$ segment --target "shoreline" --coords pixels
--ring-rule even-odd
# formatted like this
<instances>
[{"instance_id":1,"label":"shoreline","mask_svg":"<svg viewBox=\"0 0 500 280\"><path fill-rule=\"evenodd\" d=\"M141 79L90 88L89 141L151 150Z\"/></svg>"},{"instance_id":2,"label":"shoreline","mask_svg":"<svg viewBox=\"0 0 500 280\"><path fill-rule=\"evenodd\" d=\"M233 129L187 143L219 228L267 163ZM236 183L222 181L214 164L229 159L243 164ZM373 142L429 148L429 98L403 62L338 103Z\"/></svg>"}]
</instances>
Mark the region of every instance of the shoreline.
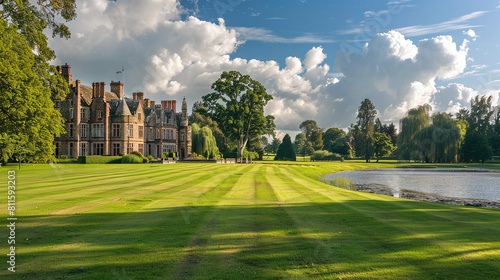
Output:
<instances>
[{"instance_id":1,"label":"shoreline","mask_svg":"<svg viewBox=\"0 0 500 280\"><path fill-rule=\"evenodd\" d=\"M386 186L374 184L357 184L348 189L367 193L371 193L391 196L406 199L439 203L455 205L471 206L476 207L496 208L500 208L500 201L495 201L480 199L476 199L462 198L441 196L434 194L426 193L410 190L405 189L398 192L393 189Z\"/></svg>"}]
</instances>

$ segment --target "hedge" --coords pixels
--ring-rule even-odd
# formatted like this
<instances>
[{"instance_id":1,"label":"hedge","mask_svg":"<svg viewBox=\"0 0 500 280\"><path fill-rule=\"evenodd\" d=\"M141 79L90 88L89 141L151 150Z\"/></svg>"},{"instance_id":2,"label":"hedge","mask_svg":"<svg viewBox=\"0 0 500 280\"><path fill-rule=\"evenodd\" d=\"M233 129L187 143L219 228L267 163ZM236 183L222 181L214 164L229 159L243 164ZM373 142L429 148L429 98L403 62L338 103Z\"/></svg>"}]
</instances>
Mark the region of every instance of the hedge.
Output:
<instances>
[{"instance_id":1,"label":"hedge","mask_svg":"<svg viewBox=\"0 0 500 280\"><path fill-rule=\"evenodd\" d=\"M138 156L135 154L126 154L122 156L122 163L143 163L143 158Z\"/></svg>"},{"instance_id":2,"label":"hedge","mask_svg":"<svg viewBox=\"0 0 500 280\"><path fill-rule=\"evenodd\" d=\"M325 150L318 150L320 151L315 151L311 157L311 160L328 160L326 161L334 160L338 160L343 161L343 157L338 154L335 154Z\"/></svg>"},{"instance_id":3,"label":"hedge","mask_svg":"<svg viewBox=\"0 0 500 280\"><path fill-rule=\"evenodd\" d=\"M120 156L79 156L77 161L78 163L89 164L111 164L122 163L122 157Z\"/></svg>"}]
</instances>

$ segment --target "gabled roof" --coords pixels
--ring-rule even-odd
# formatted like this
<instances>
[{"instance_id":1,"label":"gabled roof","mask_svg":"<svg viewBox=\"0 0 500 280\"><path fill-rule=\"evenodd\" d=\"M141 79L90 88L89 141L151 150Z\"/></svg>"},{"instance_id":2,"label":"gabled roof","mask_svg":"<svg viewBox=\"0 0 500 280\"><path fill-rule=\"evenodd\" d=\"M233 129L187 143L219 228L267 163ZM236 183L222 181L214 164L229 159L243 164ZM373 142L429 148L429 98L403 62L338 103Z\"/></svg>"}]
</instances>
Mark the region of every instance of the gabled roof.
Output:
<instances>
[{"instance_id":1,"label":"gabled roof","mask_svg":"<svg viewBox=\"0 0 500 280\"><path fill-rule=\"evenodd\" d=\"M135 100L127 98L122 98L124 99L114 99L107 102L110 104L110 115L136 115L140 102L140 100Z\"/></svg>"}]
</instances>

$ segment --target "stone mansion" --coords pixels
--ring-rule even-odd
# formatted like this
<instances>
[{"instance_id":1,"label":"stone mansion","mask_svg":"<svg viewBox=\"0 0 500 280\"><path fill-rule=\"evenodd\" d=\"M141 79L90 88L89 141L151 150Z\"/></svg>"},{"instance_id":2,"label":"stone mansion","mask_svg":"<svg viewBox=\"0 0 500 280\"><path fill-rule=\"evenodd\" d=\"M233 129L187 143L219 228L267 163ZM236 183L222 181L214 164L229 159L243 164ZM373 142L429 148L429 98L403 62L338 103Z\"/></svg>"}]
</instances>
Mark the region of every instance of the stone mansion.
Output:
<instances>
[{"instance_id":1,"label":"stone mansion","mask_svg":"<svg viewBox=\"0 0 500 280\"><path fill-rule=\"evenodd\" d=\"M73 81L69 64L56 67L60 74L65 78L69 85L70 91L65 100L53 100L56 107L64 117L67 133L54 138L56 148L55 157L65 155L71 158L87 155L121 155L137 151L146 156L151 155L155 158L160 158L164 152L177 152L180 158L185 158L191 156L191 128L188 123L187 106L185 98L182 103L182 112L176 113L177 100L165 100L158 104L144 97L144 92L134 92L132 100L123 96L123 82L110 82L110 92L105 90L105 82L96 82L89 86L82 85L79 80Z\"/></svg>"}]
</instances>

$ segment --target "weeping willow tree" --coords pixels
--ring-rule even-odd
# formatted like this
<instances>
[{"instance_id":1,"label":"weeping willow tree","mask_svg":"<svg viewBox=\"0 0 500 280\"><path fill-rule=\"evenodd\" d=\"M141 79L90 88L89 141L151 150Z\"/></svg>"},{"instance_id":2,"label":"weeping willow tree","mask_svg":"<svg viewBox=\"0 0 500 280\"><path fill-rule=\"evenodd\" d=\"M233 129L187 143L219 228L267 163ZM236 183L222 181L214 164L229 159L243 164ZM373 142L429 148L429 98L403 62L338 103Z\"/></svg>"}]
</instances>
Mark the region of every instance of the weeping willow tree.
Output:
<instances>
[{"instance_id":1,"label":"weeping willow tree","mask_svg":"<svg viewBox=\"0 0 500 280\"><path fill-rule=\"evenodd\" d=\"M200 128L195 122L192 126L192 146L193 152L206 158L219 158L219 151L216 140L212 133L212 130L207 126Z\"/></svg>"},{"instance_id":2,"label":"weeping willow tree","mask_svg":"<svg viewBox=\"0 0 500 280\"><path fill-rule=\"evenodd\" d=\"M460 149L461 137L460 129L447 113L435 113L432 117L432 125L429 126L422 129L415 134L413 138L417 146L416 152L417 151L425 162L440 163L458 162L458 154Z\"/></svg>"},{"instance_id":3,"label":"weeping willow tree","mask_svg":"<svg viewBox=\"0 0 500 280\"><path fill-rule=\"evenodd\" d=\"M422 159L421 155L418 151L418 146L414 138L417 133L424 128L430 126L430 118L429 113L432 109L430 105L425 104L416 108L410 109L407 114L407 116L400 120L400 132L398 136L397 146L398 146L396 153L399 159L404 160L418 160Z\"/></svg>"}]
</instances>

